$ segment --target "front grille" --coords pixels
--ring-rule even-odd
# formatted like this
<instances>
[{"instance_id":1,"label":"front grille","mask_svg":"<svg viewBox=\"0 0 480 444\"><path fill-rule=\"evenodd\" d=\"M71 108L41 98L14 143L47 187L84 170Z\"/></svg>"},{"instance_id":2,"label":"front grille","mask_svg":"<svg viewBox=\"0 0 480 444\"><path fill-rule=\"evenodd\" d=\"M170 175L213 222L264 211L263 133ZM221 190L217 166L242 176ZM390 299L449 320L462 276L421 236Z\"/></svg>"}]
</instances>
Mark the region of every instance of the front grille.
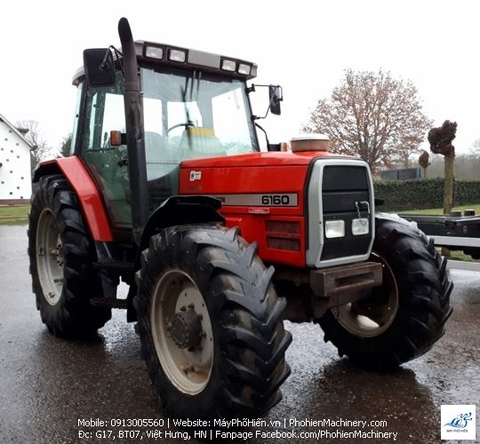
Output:
<instances>
[{"instance_id":1,"label":"front grille","mask_svg":"<svg viewBox=\"0 0 480 444\"><path fill-rule=\"evenodd\" d=\"M321 256L321 261L366 254L369 248L371 239L371 233L355 237L351 232L352 220L360 217L356 207L361 203L369 202L369 205L360 205L361 217L369 217L368 207L373 208L370 198L369 180L368 171L364 166L344 165L324 166L322 185L323 222L330 220L336 220L340 219L345 221L345 237L332 239L324 238L324 244Z\"/></svg>"}]
</instances>

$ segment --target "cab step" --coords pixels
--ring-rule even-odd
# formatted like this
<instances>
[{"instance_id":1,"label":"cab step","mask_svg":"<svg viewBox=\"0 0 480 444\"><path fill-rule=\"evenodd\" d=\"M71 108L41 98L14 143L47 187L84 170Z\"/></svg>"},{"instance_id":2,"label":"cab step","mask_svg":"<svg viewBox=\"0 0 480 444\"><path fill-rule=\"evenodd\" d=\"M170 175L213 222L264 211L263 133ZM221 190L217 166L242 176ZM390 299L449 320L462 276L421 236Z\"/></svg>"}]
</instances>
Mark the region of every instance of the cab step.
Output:
<instances>
[{"instance_id":1,"label":"cab step","mask_svg":"<svg viewBox=\"0 0 480 444\"><path fill-rule=\"evenodd\" d=\"M97 262L92 265L96 269L102 269L120 272L121 273L133 273L134 269L134 264L129 262L117 261L104 261L100 262Z\"/></svg>"},{"instance_id":2,"label":"cab step","mask_svg":"<svg viewBox=\"0 0 480 444\"><path fill-rule=\"evenodd\" d=\"M90 300L91 305L98 307L109 308L127 309L128 307L128 303L127 299L110 298L106 298L102 297L103 298L94 298Z\"/></svg>"}]
</instances>

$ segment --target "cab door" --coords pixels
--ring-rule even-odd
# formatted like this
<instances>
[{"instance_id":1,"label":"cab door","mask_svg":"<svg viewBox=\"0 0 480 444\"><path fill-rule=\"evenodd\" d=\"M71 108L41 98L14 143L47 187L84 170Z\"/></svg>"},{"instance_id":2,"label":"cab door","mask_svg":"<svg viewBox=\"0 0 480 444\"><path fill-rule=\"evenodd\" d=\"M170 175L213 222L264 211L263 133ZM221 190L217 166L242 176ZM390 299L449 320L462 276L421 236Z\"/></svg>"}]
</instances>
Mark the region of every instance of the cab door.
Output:
<instances>
[{"instance_id":1,"label":"cab door","mask_svg":"<svg viewBox=\"0 0 480 444\"><path fill-rule=\"evenodd\" d=\"M95 179L102 193L110 218L113 228L132 228L127 149L126 144L113 144L110 138L111 132L124 133L126 128L124 110L123 85L122 75L118 75L116 84L112 86L90 86L84 85L87 89L83 97L84 103L83 109L84 117L81 131L79 155L85 162Z\"/></svg>"}]
</instances>

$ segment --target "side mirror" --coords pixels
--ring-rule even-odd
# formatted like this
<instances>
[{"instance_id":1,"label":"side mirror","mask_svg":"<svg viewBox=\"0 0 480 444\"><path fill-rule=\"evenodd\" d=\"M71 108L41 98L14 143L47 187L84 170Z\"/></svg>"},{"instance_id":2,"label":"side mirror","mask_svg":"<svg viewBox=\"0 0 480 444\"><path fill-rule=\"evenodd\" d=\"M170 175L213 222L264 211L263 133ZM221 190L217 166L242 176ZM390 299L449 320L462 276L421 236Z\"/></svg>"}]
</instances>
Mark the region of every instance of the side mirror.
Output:
<instances>
[{"instance_id":1,"label":"side mirror","mask_svg":"<svg viewBox=\"0 0 480 444\"><path fill-rule=\"evenodd\" d=\"M93 86L110 86L115 84L116 80L115 66L113 56L109 48L105 49L86 49L83 54L84 67L87 80L88 83Z\"/></svg>"},{"instance_id":2,"label":"side mirror","mask_svg":"<svg viewBox=\"0 0 480 444\"><path fill-rule=\"evenodd\" d=\"M281 108L280 103L283 99L283 92L281 86L275 85L269 85L269 88L270 112L275 115L280 115L281 113Z\"/></svg>"}]
</instances>

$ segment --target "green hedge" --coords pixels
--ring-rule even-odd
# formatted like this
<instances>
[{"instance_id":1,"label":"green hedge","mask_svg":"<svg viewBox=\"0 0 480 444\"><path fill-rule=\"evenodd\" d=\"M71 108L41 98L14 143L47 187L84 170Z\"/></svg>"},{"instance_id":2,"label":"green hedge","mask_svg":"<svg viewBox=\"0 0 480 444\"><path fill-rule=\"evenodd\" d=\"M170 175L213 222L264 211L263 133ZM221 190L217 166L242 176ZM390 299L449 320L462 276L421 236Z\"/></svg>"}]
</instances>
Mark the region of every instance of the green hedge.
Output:
<instances>
[{"instance_id":1,"label":"green hedge","mask_svg":"<svg viewBox=\"0 0 480 444\"><path fill-rule=\"evenodd\" d=\"M431 179L402 181L394 181L374 180L375 197L384 200L384 204L377 209L381 211L403 211L432 208L443 208L443 200L444 178L435 178ZM476 204L480 203L480 181L454 181L454 206Z\"/></svg>"}]
</instances>

